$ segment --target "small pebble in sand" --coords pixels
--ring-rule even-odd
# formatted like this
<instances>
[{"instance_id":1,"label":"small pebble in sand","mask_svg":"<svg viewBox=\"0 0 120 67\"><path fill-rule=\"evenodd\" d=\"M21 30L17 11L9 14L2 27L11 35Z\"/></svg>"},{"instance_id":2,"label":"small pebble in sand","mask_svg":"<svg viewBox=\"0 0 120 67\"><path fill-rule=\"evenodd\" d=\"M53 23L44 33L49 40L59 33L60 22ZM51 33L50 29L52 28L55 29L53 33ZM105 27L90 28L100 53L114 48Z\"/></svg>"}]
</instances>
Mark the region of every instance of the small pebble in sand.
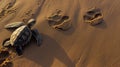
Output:
<instances>
[{"instance_id":1,"label":"small pebble in sand","mask_svg":"<svg viewBox=\"0 0 120 67\"><path fill-rule=\"evenodd\" d=\"M71 24L72 26L69 16L62 15L61 12L63 11L59 10L56 10L56 11L52 13L48 18L47 16L47 20L49 25L50 26L55 29L65 31L71 28Z\"/></svg>"},{"instance_id":2,"label":"small pebble in sand","mask_svg":"<svg viewBox=\"0 0 120 67\"><path fill-rule=\"evenodd\" d=\"M89 10L88 10L83 17L83 18L86 23L90 23L92 26L100 24L102 21L103 23L103 17L100 9L96 8L94 8Z\"/></svg>"}]
</instances>

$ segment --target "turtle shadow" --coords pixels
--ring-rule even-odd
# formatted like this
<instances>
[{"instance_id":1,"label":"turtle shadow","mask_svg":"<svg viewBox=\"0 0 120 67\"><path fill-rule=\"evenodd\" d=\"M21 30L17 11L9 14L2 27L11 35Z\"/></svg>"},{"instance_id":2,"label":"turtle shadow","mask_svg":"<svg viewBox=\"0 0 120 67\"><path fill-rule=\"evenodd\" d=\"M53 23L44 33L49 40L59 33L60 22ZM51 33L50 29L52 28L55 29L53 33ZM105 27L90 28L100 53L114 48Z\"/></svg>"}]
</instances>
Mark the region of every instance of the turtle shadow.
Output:
<instances>
[{"instance_id":1,"label":"turtle shadow","mask_svg":"<svg viewBox=\"0 0 120 67\"><path fill-rule=\"evenodd\" d=\"M43 67L51 67L51 66L53 63L55 59L59 60L60 62L64 64L68 67L75 67L75 65L71 60L63 48L52 38L46 35L42 35L44 39L42 44L39 48L36 44L37 43L33 43L33 41L31 41L30 46L25 49L23 56L28 59L29 59L35 62Z\"/></svg>"}]
</instances>

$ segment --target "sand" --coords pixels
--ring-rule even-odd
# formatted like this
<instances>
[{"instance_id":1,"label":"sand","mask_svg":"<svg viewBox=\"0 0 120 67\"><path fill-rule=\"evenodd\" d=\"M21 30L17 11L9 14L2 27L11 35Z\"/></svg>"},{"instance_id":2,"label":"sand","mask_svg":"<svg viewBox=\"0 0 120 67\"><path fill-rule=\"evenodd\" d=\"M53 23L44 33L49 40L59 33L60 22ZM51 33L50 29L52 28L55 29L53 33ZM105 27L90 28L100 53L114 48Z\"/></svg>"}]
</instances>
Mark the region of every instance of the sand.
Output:
<instances>
[{"instance_id":1,"label":"sand","mask_svg":"<svg viewBox=\"0 0 120 67\"><path fill-rule=\"evenodd\" d=\"M120 65L120 36L119 38L120 30L119 21L120 21L119 17L120 17L119 13L120 11L120 1L118 0L88 0L39 0L0 0L0 45L2 45L3 40L10 37L10 36L12 32L5 29L4 30L4 25L14 22L23 21L26 23L31 18L35 18L37 22L36 23L32 29L36 28L41 34L43 38L43 42L39 48L36 44L36 40L32 39L29 45L24 51L23 56L15 58L10 62L14 63L8 66L11 67L119 67ZM50 14L56 10L57 9L62 10L62 14L69 17L71 21L70 21L72 24L71 28L65 31L57 30L49 26L48 22L46 19ZM84 23L83 16L85 12L94 7L101 9L101 11L103 15L104 22L100 24L95 26L91 26L90 24L86 23Z\"/></svg>"}]
</instances>

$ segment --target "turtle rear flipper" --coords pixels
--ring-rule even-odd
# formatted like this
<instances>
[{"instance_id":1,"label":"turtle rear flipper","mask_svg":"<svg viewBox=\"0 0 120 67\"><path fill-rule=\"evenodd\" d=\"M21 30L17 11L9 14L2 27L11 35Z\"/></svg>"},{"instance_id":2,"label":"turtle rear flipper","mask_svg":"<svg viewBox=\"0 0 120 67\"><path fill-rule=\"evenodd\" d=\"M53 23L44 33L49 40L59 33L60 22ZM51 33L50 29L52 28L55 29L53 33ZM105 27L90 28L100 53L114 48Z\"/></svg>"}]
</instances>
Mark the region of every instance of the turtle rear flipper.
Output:
<instances>
[{"instance_id":1,"label":"turtle rear flipper","mask_svg":"<svg viewBox=\"0 0 120 67\"><path fill-rule=\"evenodd\" d=\"M10 47L11 45L9 40L11 39L9 38L8 38L4 40L2 44L3 47Z\"/></svg>"},{"instance_id":2,"label":"turtle rear flipper","mask_svg":"<svg viewBox=\"0 0 120 67\"><path fill-rule=\"evenodd\" d=\"M23 53L22 46L16 46L15 48L16 52L18 55L19 56L21 56Z\"/></svg>"},{"instance_id":3,"label":"turtle rear flipper","mask_svg":"<svg viewBox=\"0 0 120 67\"><path fill-rule=\"evenodd\" d=\"M34 29L33 31L32 29L32 33L33 37L37 40L37 44L39 47L42 42L42 37L38 31L39 30Z\"/></svg>"},{"instance_id":4,"label":"turtle rear flipper","mask_svg":"<svg viewBox=\"0 0 120 67\"><path fill-rule=\"evenodd\" d=\"M9 29L15 29L25 24L23 23L25 22L13 22L15 23L10 23L4 26L4 28Z\"/></svg>"}]
</instances>

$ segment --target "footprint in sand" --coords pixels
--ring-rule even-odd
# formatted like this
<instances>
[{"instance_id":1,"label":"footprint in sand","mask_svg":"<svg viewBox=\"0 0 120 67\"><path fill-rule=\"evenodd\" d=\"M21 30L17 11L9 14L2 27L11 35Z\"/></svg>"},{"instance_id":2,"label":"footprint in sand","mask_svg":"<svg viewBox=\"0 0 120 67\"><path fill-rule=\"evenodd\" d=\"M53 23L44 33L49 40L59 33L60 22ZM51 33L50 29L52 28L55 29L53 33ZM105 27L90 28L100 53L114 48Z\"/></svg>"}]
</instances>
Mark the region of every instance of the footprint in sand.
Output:
<instances>
[{"instance_id":1,"label":"footprint in sand","mask_svg":"<svg viewBox=\"0 0 120 67\"><path fill-rule=\"evenodd\" d=\"M94 26L95 25L97 25L101 23L102 21L103 23L103 17L100 9L96 8L91 8L93 9L88 10L83 17L84 21L87 23L89 23Z\"/></svg>"},{"instance_id":2,"label":"footprint in sand","mask_svg":"<svg viewBox=\"0 0 120 67\"><path fill-rule=\"evenodd\" d=\"M57 9L56 11L52 13L48 18L47 16L47 19L49 26L53 27L52 28L65 31L71 28L71 22L69 18L69 16L62 15L61 13L62 11Z\"/></svg>"}]
</instances>

